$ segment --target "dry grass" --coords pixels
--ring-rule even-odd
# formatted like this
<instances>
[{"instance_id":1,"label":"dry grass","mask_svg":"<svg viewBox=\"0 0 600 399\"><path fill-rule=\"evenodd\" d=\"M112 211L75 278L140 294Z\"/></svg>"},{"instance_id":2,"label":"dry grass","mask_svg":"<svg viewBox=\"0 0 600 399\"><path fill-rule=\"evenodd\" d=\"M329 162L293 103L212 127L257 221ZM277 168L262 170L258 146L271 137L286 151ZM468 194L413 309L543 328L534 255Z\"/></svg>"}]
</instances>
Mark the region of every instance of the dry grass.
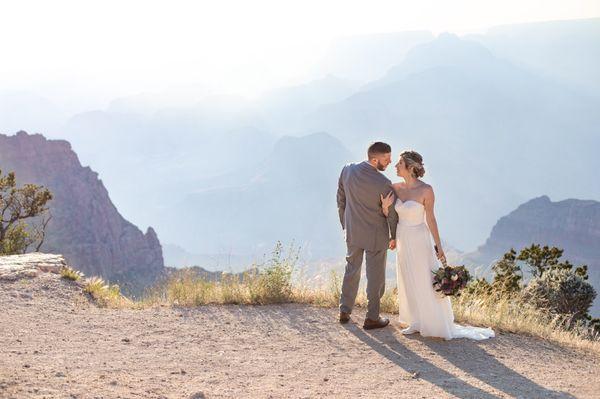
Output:
<instances>
[{"instance_id":1,"label":"dry grass","mask_svg":"<svg viewBox=\"0 0 600 399\"><path fill-rule=\"evenodd\" d=\"M600 335L585 327L576 327L569 329L562 327L568 324L569 318L565 316L552 315L526 305L517 297L515 298L464 296L452 301L456 320L470 324L490 326L497 330L534 336L575 348L600 354Z\"/></svg>"},{"instance_id":2,"label":"dry grass","mask_svg":"<svg viewBox=\"0 0 600 399\"><path fill-rule=\"evenodd\" d=\"M119 285L113 284L109 284L99 277L91 277L84 282L83 289L84 292L90 294L95 301L102 307L116 308L139 307L132 301L120 293Z\"/></svg>"},{"instance_id":3,"label":"dry grass","mask_svg":"<svg viewBox=\"0 0 600 399\"><path fill-rule=\"evenodd\" d=\"M60 273L61 277L68 280L77 281L81 279L84 275L83 273L72 268L68 266L62 266L60 269Z\"/></svg>"},{"instance_id":4,"label":"dry grass","mask_svg":"<svg viewBox=\"0 0 600 399\"><path fill-rule=\"evenodd\" d=\"M256 304L261 305L279 303L294 302L293 288L289 279L285 277L285 271L279 269L263 272L256 270L245 272L240 280L239 276L224 274L220 281L207 281L189 271L184 270L171 276L163 285L155 288L150 293L142 302L147 305L163 304L190 307L211 304Z\"/></svg>"},{"instance_id":5,"label":"dry grass","mask_svg":"<svg viewBox=\"0 0 600 399\"><path fill-rule=\"evenodd\" d=\"M311 286L305 283L292 283L293 258L281 259L281 251L263 268L255 267L241 276L237 275L224 274L220 281L206 281L189 270L182 270L174 274L140 301L132 301L120 294L118 286L108 284L98 276L85 280L84 289L102 306L113 308L131 308L138 309L156 306L175 306L192 307L210 304L229 304L260 305L278 303L299 303L322 307L338 307L341 285L341 277L332 271L328 283L318 287ZM565 323L565 318L553 317L538 310L525 306L518 299L502 298L473 294L453 298L453 305L456 321L465 324L490 327L497 331L525 334L538 337L577 349L594 352L600 354L600 336L591 334L588 329L576 328L568 330L562 327ZM398 313L396 289L386 291L382 299L381 308L382 312L394 314ZM356 302L356 307L366 307L366 295L362 291L358 296Z\"/></svg>"}]
</instances>

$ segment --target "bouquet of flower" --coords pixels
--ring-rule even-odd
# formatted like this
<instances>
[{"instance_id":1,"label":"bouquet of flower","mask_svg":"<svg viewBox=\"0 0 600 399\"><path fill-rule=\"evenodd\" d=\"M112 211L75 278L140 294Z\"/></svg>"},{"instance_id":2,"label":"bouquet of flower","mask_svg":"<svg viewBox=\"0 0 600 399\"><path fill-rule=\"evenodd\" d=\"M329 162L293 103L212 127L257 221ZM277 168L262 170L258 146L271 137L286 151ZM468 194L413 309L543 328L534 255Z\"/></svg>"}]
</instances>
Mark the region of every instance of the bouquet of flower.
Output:
<instances>
[{"instance_id":1,"label":"bouquet of flower","mask_svg":"<svg viewBox=\"0 0 600 399\"><path fill-rule=\"evenodd\" d=\"M471 277L467 269L463 266L457 266L453 267L444 264L444 266L439 268L437 271L433 271L433 286L436 292L448 296L459 296L462 289L465 288Z\"/></svg>"}]
</instances>

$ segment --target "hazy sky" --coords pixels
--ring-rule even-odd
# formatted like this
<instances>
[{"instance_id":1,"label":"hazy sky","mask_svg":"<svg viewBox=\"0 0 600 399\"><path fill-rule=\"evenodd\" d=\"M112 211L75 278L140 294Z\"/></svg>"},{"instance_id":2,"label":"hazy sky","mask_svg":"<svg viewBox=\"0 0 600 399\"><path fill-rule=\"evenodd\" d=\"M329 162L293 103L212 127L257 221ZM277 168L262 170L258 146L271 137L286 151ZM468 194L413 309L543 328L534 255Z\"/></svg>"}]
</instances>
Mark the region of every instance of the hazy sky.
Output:
<instances>
[{"instance_id":1,"label":"hazy sky","mask_svg":"<svg viewBox=\"0 0 600 399\"><path fill-rule=\"evenodd\" d=\"M86 1L78 0L28 1L21 0L0 2L0 90L32 90L52 96L88 93L108 97L146 91L153 91L194 82L222 91L252 96L266 88L302 80L309 69L321 56L332 39L340 36L422 29L436 33L447 31L458 33L482 29L493 25L548 20L600 17L600 0L520 0L484 1L479 0L433 1L394 1L304 0L295 2L278 0L228 1L136 1L118 0Z\"/></svg>"}]
</instances>

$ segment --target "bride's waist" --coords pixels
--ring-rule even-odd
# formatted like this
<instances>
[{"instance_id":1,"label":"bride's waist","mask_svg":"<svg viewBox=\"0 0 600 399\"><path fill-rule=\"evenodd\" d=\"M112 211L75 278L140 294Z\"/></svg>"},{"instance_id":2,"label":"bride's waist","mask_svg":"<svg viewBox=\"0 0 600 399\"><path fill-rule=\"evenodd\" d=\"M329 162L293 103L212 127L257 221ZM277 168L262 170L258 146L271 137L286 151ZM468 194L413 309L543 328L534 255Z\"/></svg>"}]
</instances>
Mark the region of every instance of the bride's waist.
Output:
<instances>
[{"instance_id":1,"label":"bride's waist","mask_svg":"<svg viewBox=\"0 0 600 399\"><path fill-rule=\"evenodd\" d=\"M426 226L426 225L425 221L421 220L412 220L400 219L398 222L398 227L417 227Z\"/></svg>"}]
</instances>

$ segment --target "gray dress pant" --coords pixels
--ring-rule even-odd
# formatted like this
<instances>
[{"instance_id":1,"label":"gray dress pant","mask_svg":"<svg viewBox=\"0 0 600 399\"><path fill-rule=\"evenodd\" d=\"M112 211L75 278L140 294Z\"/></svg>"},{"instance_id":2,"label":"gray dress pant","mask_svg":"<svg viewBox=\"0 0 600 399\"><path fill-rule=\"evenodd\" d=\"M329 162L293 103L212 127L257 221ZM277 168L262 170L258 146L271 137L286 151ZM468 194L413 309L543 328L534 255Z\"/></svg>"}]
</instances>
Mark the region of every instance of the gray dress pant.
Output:
<instances>
[{"instance_id":1,"label":"gray dress pant","mask_svg":"<svg viewBox=\"0 0 600 399\"><path fill-rule=\"evenodd\" d=\"M366 266L367 288L366 288L368 304L366 318L373 320L378 320L380 311L380 301L385 291L385 273L387 253L387 249L373 251L365 250L347 243L347 251L345 272L343 280L339 307L341 312L351 313L355 302L359 287L363 255L366 251Z\"/></svg>"}]
</instances>

